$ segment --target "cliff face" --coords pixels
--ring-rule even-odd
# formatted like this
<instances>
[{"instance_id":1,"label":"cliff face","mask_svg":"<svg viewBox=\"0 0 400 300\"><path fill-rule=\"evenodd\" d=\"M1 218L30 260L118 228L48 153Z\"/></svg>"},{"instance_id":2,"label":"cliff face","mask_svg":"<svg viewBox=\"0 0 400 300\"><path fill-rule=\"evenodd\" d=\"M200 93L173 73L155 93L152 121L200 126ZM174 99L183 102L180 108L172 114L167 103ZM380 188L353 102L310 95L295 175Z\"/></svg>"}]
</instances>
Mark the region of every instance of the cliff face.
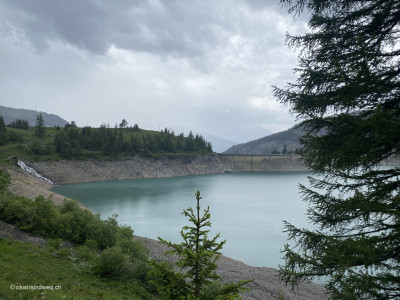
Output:
<instances>
[{"instance_id":1,"label":"cliff face","mask_svg":"<svg viewBox=\"0 0 400 300\"><path fill-rule=\"evenodd\" d=\"M28 165L34 168L40 174L58 184L64 184L111 180L149 178L170 177L190 175L209 174L236 172L241 170L228 160L219 156L205 155L192 158L166 159L149 159L136 156L132 158L123 160L95 160L79 161L75 160L67 161L29 163Z\"/></svg>"}]
</instances>

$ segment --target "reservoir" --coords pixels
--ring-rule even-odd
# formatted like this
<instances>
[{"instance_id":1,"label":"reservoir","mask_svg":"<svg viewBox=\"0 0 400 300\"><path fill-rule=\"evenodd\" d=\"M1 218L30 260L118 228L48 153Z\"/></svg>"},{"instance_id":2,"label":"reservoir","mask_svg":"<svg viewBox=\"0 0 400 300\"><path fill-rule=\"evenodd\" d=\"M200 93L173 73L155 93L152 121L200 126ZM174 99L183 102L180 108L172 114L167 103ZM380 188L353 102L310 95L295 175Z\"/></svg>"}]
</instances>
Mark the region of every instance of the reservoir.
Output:
<instances>
[{"instance_id":1,"label":"reservoir","mask_svg":"<svg viewBox=\"0 0 400 300\"><path fill-rule=\"evenodd\" d=\"M221 240L227 239L221 253L227 256L254 266L263 266L276 268L283 263L281 251L287 241L283 220L287 221L298 227L304 227L308 226L306 214L307 205L300 197L298 184L308 184L307 176L312 174L308 172L251 172L247 173L235 173L164 178L109 181L56 186L53 191L77 200L94 212L100 214L102 219L106 219L114 214L118 215L118 223L133 227L134 234L155 239L159 237L177 243L181 242L180 232L183 226L192 224L182 214L182 210L191 207L196 208L195 192L199 190L203 198L200 202L201 210L210 207L212 225L209 238L220 232Z\"/></svg>"}]
</instances>

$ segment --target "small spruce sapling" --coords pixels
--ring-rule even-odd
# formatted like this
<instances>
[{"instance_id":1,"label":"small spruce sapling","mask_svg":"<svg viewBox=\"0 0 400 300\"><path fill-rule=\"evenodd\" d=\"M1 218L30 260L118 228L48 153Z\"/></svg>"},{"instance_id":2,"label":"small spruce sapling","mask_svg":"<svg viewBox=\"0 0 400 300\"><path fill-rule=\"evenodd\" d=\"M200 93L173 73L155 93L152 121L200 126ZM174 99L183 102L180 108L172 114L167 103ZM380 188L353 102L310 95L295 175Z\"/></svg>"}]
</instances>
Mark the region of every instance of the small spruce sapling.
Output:
<instances>
[{"instance_id":1,"label":"small spruce sapling","mask_svg":"<svg viewBox=\"0 0 400 300\"><path fill-rule=\"evenodd\" d=\"M181 235L184 241L179 244L174 244L159 237L160 242L173 249L164 254L177 254L180 258L176 265L181 271L175 271L172 266L164 262L157 262L154 260L150 262L151 269L149 274L154 278L153 282L157 287L159 293L166 299L240 299L239 293L247 290L243 286L253 280L242 280L237 283L222 284L220 276L216 274L217 266L216 262L221 255L220 251L227 240L216 242L220 234L209 240L208 236L209 230L204 228L211 226L209 207L205 209L203 215L200 217L200 191L195 193L197 202L196 211L191 208L182 210L184 214L194 226L184 226L181 231Z\"/></svg>"}]
</instances>

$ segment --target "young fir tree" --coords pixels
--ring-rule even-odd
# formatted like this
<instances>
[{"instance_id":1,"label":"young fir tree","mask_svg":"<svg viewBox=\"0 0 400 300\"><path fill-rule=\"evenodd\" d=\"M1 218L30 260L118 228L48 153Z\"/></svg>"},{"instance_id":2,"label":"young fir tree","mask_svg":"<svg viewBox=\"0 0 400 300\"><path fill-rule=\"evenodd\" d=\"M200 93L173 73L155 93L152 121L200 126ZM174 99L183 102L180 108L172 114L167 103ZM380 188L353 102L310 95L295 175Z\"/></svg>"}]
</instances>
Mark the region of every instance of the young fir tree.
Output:
<instances>
[{"instance_id":1,"label":"young fir tree","mask_svg":"<svg viewBox=\"0 0 400 300\"><path fill-rule=\"evenodd\" d=\"M362 1L340 0L333 1L321 0L281 0L282 4L290 5L289 12L299 14L305 9L309 11L309 32L301 36L288 36L288 45L301 48L297 81L284 89L275 88L275 95L282 102L291 106L292 111L304 122L306 133L302 140L302 157L305 164L313 170L316 176L310 179L310 187L300 186L304 199L309 202L308 218L316 226L309 230L286 224L286 230L295 243L285 247L285 265L280 269L286 282L296 283L304 277L327 276L327 287L334 299L400 299L400 167L378 168L377 165L400 153L400 0L366 0Z\"/></svg>"},{"instance_id":2,"label":"young fir tree","mask_svg":"<svg viewBox=\"0 0 400 300\"><path fill-rule=\"evenodd\" d=\"M209 207L206 208L202 216L200 214L200 192L197 190L196 195L197 204L195 212L191 207L182 212L194 226L184 226L181 232L181 235L184 241L180 244L174 244L160 238L158 239L163 243L173 249L165 253L168 254L177 254L180 258L176 265L180 268L180 272L174 270L172 266L167 263L154 261L150 262L152 268L150 272L155 279L153 281L156 285L159 292L165 299L192 299L196 300L217 299L239 299L239 293L246 290L243 286L252 280L242 280L237 283L223 284L220 281L221 277L216 274L217 265L216 262L221 255L220 251L226 241L217 242L219 234L210 240L208 237L209 230L204 227L211 227Z\"/></svg>"}]
</instances>

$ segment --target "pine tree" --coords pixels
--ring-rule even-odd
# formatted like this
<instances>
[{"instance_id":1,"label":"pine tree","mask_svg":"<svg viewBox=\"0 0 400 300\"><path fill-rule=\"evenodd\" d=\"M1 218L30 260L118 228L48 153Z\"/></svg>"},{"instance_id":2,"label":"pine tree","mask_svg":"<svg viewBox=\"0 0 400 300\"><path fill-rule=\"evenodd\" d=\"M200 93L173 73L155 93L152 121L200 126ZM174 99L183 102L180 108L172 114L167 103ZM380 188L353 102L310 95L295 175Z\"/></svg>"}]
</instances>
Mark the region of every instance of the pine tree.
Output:
<instances>
[{"instance_id":1,"label":"pine tree","mask_svg":"<svg viewBox=\"0 0 400 300\"><path fill-rule=\"evenodd\" d=\"M190 152L190 151L194 151L195 149L194 135L193 135L192 131L190 131L186 139L185 147L185 151Z\"/></svg>"},{"instance_id":2,"label":"pine tree","mask_svg":"<svg viewBox=\"0 0 400 300\"><path fill-rule=\"evenodd\" d=\"M37 137L42 138L44 135L45 130L44 127L44 120L41 113L38 114L36 118L35 133Z\"/></svg>"},{"instance_id":3,"label":"pine tree","mask_svg":"<svg viewBox=\"0 0 400 300\"><path fill-rule=\"evenodd\" d=\"M7 143L8 139L7 129L3 118L4 117L0 116L0 145L5 145L3 144Z\"/></svg>"},{"instance_id":4,"label":"pine tree","mask_svg":"<svg viewBox=\"0 0 400 300\"><path fill-rule=\"evenodd\" d=\"M119 125L120 128L126 128L128 124L129 123L125 120L127 119L123 119Z\"/></svg>"},{"instance_id":5,"label":"pine tree","mask_svg":"<svg viewBox=\"0 0 400 300\"><path fill-rule=\"evenodd\" d=\"M292 112L304 123L306 133L302 140L302 161L315 172L308 187L301 186L303 197L309 204L308 216L310 221L315 225L314 229L298 228L286 222L286 231L294 242L292 246L285 245L285 265L280 269L286 282L297 283L305 277L327 276L327 287L334 299L400 299L400 167L380 168L376 166L400 153L400 148L400 33L400 0L368 0L362 1L340 0L333 1L319 0L280 0L285 5L290 5L289 12L299 14L306 8L310 14L310 32L300 36L288 36L288 45L301 48L297 81L284 89L275 88L275 96L282 102L291 106Z\"/></svg>"},{"instance_id":6,"label":"pine tree","mask_svg":"<svg viewBox=\"0 0 400 300\"><path fill-rule=\"evenodd\" d=\"M252 280L244 280L234 283L222 285L220 281L221 277L216 274L217 265L216 262L221 255L220 251L226 241L216 242L220 235L218 233L213 239L208 239L209 230L203 228L211 226L209 207L205 209L203 215L200 217L200 192L196 191L197 206L195 211L191 208L183 210L183 214L193 223L193 226L184 226L181 232L181 235L184 241L180 244L174 244L163 239L159 238L162 243L169 246L172 250L166 252L166 254L177 254L180 258L176 265L181 270L188 270L184 273L174 271L173 268L164 262L159 263L155 261L150 262L152 268L151 273L155 278L154 282L158 288L159 293L166 299L192 299L196 300L213 299L237 299L239 292L246 290L242 287Z\"/></svg>"}]
</instances>

